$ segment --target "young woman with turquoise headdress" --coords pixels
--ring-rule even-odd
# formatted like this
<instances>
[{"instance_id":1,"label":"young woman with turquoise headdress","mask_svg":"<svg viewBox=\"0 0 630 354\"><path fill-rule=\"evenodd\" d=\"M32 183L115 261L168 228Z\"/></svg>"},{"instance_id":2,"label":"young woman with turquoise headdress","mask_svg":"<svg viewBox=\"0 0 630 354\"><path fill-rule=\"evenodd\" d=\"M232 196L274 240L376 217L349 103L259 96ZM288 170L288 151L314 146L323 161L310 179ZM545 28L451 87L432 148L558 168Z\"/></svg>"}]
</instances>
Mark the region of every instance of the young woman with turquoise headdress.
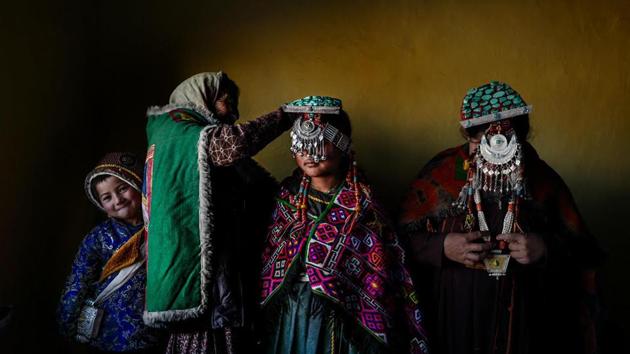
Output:
<instances>
[{"instance_id":1,"label":"young woman with turquoise headdress","mask_svg":"<svg viewBox=\"0 0 630 354\"><path fill-rule=\"evenodd\" d=\"M267 353L303 354L412 352L427 353L427 345L422 326L422 316L416 300L412 282L405 267L404 254L387 218L372 195L371 188L357 170L351 149L351 128L348 116L341 108L341 101L332 97L310 96L284 106L284 111L298 116L291 131L291 149L298 167L293 174L282 182L264 246L262 275L263 337L263 350Z\"/></svg>"},{"instance_id":2,"label":"young woman with turquoise headdress","mask_svg":"<svg viewBox=\"0 0 630 354\"><path fill-rule=\"evenodd\" d=\"M410 243L414 274L426 280L419 289L420 300L427 312L427 327L435 353L484 353L593 353L597 351L593 318L597 310L594 269L602 261L602 251L586 227L568 188L559 175L540 158L533 146L527 142L531 108L515 90L505 83L493 81L468 91L463 101L461 112L461 124L467 143L441 152L424 167L413 184L404 204L400 222L403 237Z\"/></svg>"}]
</instances>

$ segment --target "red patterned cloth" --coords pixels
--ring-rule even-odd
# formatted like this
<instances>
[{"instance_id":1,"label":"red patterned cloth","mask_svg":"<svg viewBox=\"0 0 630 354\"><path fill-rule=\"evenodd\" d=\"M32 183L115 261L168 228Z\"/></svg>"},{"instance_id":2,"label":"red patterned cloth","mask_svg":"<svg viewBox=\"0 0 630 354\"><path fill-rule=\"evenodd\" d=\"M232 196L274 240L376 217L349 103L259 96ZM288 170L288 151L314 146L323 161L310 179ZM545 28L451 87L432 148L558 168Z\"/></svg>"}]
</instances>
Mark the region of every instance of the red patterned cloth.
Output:
<instances>
[{"instance_id":1,"label":"red patterned cloth","mask_svg":"<svg viewBox=\"0 0 630 354\"><path fill-rule=\"evenodd\" d=\"M468 160L468 154L466 146L462 146L443 151L433 158L421 171L418 178L412 182L411 189L402 206L403 213L400 218L400 222L406 229L431 231L435 226L430 223L440 220L452 213L452 204L458 196L466 181L466 173L464 169L464 161Z\"/></svg>"},{"instance_id":2,"label":"red patterned cloth","mask_svg":"<svg viewBox=\"0 0 630 354\"><path fill-rule=\"evenodd\" d=\"M427 352L426 336L422 327L422 318L411 279L405 267L405 255L387 219L377 204L363 195L361 200L362 210L352 230L347 230L357 215L354 211L356 203L355 192L343 186L321 215L309 215L309 219L305 224L298 222L295 206L297 178L289 178L282 184L263 252L262 289L262 304L266 305L283 286L289 269L302 256L310 285L313 292L337 304L366 330L381 342L388 343L394 326L409 328L411 352L423 353ZM407 324L402 326L394 320L405 316Z\"/></svg>"}]
</instances>

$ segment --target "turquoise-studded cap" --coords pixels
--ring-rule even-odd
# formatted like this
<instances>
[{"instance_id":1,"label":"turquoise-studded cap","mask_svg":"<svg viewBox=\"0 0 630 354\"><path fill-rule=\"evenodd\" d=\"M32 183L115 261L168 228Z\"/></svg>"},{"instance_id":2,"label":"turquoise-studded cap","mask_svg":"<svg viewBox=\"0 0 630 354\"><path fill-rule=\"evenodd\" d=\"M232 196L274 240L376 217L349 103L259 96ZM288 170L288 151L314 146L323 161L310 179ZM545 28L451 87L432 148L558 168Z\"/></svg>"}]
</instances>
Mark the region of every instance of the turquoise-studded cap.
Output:
<instances>
[{"instance_id":1,"label":"turquoise-studded cap","mask_svg":"<svg viewBox=\"0 0 630 354\"><path fill-rule=\"evenodd\" d=\"M339 114L342 107L342 101L336 98L327 96L308 96L294 101L293 101L283 106L283 111L291 113L300 113Z\"/></svg>"},{"instance_id":2,"label":"turquoise-studded cap","mask_svg":"<svg viewBox=\"0 0 630 354\"><path fill-rule=\"evenodd\" d=\"M517 92L507 84L499 81L492 81L489 83L469 90L463 100L461 111L461 118L460 123L464 128L468 128L496 121L527 114L532 111L532 106L527 104Z\"/></svg>"}]
</instances>

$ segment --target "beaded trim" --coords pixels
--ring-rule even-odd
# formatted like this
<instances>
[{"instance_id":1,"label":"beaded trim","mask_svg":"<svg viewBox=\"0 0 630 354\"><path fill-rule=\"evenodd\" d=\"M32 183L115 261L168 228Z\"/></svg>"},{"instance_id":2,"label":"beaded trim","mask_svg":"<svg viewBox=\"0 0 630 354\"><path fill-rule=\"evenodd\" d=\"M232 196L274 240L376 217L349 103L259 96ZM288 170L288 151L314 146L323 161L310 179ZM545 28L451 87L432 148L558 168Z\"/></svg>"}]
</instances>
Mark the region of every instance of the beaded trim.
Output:
<instances>
[{"instance_id":1,"label":"beaded trim","mask_svg":"<svg viewBox=\"0 0 630 354\"><path fill-rule=\"evenodd\" d=\"M531 112L533 107L530 105L520 107L500 112L493 113L476 118L469 119L460 121L461 126L464 128L468 128L488 123L518 116L527 114Z\"/></svg>"},{"instance_id":2,"label":"beaded trim","mask_svg":"<svg viewBox=\"0 0 630 354\"><path fill-rule=\"evenodd\" d=\"M116 168L124 171L130 174L136 178L140 183L142 182L142 178L139 176L134 172L129 169L120 166L115 164L103 164L95 167L95 171L96 169L105 168Z\"/></svg>"},{"instance_id":3,"label":"beaded trim","mask_svg":"<svg viewBox=\"0 0 630 354\"><path fill-rule=\"evenodd\" d=\"M337 106L338 107L326 106L304 106L288 105L284 105L282 108L284 112L291 113L308 113L331 114L339 114L341 108Z\"/></svg>"}]
</instances>

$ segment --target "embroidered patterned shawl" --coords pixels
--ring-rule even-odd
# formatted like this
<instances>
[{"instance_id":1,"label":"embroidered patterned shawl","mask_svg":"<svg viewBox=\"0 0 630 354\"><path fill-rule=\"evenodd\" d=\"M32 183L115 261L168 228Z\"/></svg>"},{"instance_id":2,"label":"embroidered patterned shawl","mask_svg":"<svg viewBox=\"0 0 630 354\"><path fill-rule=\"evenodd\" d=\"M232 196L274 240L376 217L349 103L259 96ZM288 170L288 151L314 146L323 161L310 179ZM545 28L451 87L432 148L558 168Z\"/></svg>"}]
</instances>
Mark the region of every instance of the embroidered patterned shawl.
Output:
<instances>
[{"instance_id":1,"label":"embroidered patterned shawl","mask_svg":"<svg viewBox=\"0 0 630 354\"><path fill-rule=\"evenodd\" d=\"M211 168L207 154L209 144L208 131L218 123L207 110L193 104L174 104L161 108L153 108L148 111L147 133L149 146L145 168L145 181L143 187L143 207L148 238L147 255L147 273L145 323L154 326L162 326L168 323L197 318L206 313L210 303L213 221L212 215Z\"/></svg>"},{"instance_id":2,"label":"embroidered patterned shawl","mask_svg":"<svg viewBox=\"0 0 630 354\"><path fill-rule=\"evenodd\" d=\"M405 267L404 252L381 209L371 200L363 197L361 214L350 234L346 230L354 216L355 193L343 186L325 212L303 224L297 223L294 204L296 195L290 192L289 184L292 178L283 181L279 194L263 252L262 289L262 304L267 304L283 285L288 270L298 258L305 256L304 263L312 290L340 306L366 330L380 341L386 343L391 335L392 321L404 312L409 330L411 352L423 353L428 350L422 323L422 315L419 308L411 279Z\"/></svg>"}]
</instances>

